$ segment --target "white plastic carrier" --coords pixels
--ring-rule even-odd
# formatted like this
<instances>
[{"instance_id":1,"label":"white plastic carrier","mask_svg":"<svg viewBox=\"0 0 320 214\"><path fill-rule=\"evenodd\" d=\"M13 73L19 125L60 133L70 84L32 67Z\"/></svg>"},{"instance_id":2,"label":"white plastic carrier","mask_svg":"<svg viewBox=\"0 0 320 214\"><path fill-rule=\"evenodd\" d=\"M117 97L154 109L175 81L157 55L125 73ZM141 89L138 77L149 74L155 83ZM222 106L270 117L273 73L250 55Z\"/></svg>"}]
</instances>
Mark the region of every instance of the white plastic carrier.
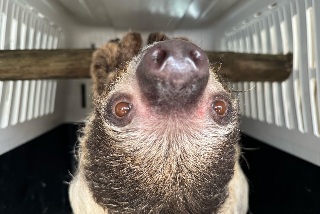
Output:
<instances>
[{"instance_id":1,"label":"white plastic carrier","mask_svg":"<svg viewBox=\"0 0 320 214\"><path fill-rule=\"evenodd\" d=\"M150 32L163 31L170 36L187 36L204 50L229 51L247 53L282 54L293 52L294 56L292 74L285 82L238 82L232 84L234 89L248 91L240 94L241 101L240 105L242 118L241 130L246 134L303 159L320 166L320 0L314 0L189 0L169 0L161 1L137 0L0 0L0 50L32 49L84 48L98 47L115 38L120 38L130 29L140 31L145 41ZM84 122L91 108L91 79L80 79L51 80L0 81L0 155L64 123Z\"/></svg>"}]
</instances>

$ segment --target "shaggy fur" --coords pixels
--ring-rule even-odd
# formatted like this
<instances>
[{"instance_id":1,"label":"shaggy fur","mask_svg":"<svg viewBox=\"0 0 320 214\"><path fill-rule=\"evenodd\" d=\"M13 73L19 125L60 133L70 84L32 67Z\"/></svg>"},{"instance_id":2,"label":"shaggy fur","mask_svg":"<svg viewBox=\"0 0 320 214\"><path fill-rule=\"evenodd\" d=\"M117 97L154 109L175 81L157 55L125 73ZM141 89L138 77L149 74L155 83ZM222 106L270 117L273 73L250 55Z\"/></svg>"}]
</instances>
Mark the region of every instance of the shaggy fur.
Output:
<instances>
[{"instance_id":1,"label":"shaggy fur","mask_svg":"<svg viewBox=\"0 0 320 214\"><path fill-rule=\"evenodd\" d=\"M164 33L160 32L153 32L155 33L151 33L148 38L147 44L149 45L154 43L155 42L163 41L168 40L169 40L169 36L168 38Z\"/></svg>"},{"instance_id":2,"label":"shaggy fur","mask_svg":"<svg viewBox=\"0 0 320 214\"><path fill-rule=\"evenodd\" d=\"M81 142L79 169L70 189L70 199L75 214L86 213L92 207L96 213L226 213L235 213L244 214L247 209L247 183L238 163L240 151L238 144L239 138L239 123L237 99L231 96L231 92L227 90L215 73L211 70L208 84L203 94L195 104L197 109L182 109L178 112L169 112L165 114L147 105L140 91L135 72L144 54L151 46L144 48L136 57L132 58L139 51L141 44L141 37L135 33L128 33L119 45L111 42L95 52L91 72L94 82L94 110L84 131L84 136ZM117 102L125 102L132 103L133 108L125 118L115 118L113 110ZM227 108L226 113L222 116L215 114L212 109L212 103L216 100L223 100ZM152 34L148 41L152 45L159 40L168 39L164 34L158 35ZM78 208L85 205L88 201L86 208ZM131 62L126 64L127 59Z\"/></svg>"},{"instance_id":3,"label":"shaggy fur","mask_svg":"<svg viewBox=\"0 0 320 214\"><path fill-rule=\"evenodd\" d=\"M117 41L112 41L108 43L101 48L94 52L92 61L91 70L91 74L93 81L93 87L94 99L100 96L105 89L107 85L108 85L115 74L117 69L120 69L124 67L126 62L130 60L136 55L137 55L142 45L142 39L139 33L128 33L119 44Z\"/></svg>"}]
</instances>

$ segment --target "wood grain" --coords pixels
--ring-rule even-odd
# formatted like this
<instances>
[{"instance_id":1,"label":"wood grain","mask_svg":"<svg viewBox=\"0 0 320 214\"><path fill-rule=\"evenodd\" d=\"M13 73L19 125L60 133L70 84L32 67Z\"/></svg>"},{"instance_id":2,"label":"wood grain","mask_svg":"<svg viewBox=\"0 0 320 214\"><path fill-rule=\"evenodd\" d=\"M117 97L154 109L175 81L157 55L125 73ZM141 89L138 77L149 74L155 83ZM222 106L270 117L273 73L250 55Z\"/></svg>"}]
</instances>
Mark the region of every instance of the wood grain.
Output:
<instances>
[{"instance_id":1,"label":"wood grain","mask_svg":"<svg viewBox=\"0 0 320 214\"><path fill-rule=\"evenodd\" d=\"M0 51L0 80L16 80L39 79L49 79L72 78L90 78L90 74L89 72L93 50L89 49L61 49L59 50L20 50Z\"/></svg>"},{"instance_id":2,"label":"wood grain","mask_svg":"<svg viewBox=\"0 0 320 214\"><path fill-rule=\"evenodd\" d=\"M206 52L210 62L214 67L219 67L215 63L219 61L218 59L220 58L222 62L221 69L219 73L226 77L229 81L233 82L248 81L276 81L280 82L286 80L290 76L292 69L292 65L293 55L290 53L286 55L278 54L280 55L256 54L249 54L229 52Z\"/></svg>"},{"instance_id":3,"label":"wood grain","mask_svg":"<svg viewBox=\"0 0 320 214\"><path fill-rule=\"evenodd\" d=\"M94 50L88 49L62 49L58 50L8 50L0 51L0 80L18 80L41 79L90 78L90 73L89 73L92 55ZM219 73L227 78L230 82L247 81L283 81L289 77L292 69L292 54L282 55L249 54L228 52L215 52L205 51L214 70L218 68L220 64L218 62L222 62Z\"/></svg>"}]
</instances>

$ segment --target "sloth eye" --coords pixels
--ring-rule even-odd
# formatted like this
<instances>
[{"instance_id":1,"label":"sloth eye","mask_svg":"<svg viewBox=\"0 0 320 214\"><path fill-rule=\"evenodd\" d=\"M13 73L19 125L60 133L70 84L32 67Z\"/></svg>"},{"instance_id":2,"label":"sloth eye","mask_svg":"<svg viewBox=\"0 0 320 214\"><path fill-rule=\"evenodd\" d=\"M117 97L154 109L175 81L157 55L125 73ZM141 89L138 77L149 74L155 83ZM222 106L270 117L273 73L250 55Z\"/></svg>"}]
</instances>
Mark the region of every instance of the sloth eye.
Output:
<instances>
[{"instance_id":1,"label":"sloth eye","mask_svg":"<svg viewBox=\"0 0 320 214\"><path fill-rule=\"evenodd\" d=\"M212 105L212 106L214 110L218 115L222 115L224 114L226 110L226 106L224 102L222 101L215 101Z\"/></svg>"},{"instance_id":2,"label":"sloth eye","mask_svg":"<svg viewBox=\"0 0 320 214\"><path fill-rule=\"evenodd\" d=\"M118 103L115 107L115 112L117 116L122 117L126 115L131 109L132 105L131 107L131 104L125 102L122 102Z\"/></svg>"}]
</instances>

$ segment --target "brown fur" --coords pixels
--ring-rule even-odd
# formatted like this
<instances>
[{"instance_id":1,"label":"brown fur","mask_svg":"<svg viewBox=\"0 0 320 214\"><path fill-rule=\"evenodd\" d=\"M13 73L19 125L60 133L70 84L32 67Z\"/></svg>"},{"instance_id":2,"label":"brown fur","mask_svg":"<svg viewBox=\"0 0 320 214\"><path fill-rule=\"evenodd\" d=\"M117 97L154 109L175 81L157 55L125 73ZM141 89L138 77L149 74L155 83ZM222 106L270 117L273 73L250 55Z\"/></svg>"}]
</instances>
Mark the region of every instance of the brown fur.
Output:
<instances>
[{"instance_id":1,"label":"brown fur","mask_svg":"<svg viewBox=\"0 0 320 214\"><path fill-rule=\"evenodd\" d=\"M103 91L105 87L106 83L107 85L114 74L114 73L117 63L116 59L118 54L119 45L115 43L111 42L105 45L100 49L94 52L93 57L91 68L91 74L93 82L93 87L94 97L98 97Z\"/></svg>"},{"instance_id":2,"label":"brown fur","mask_svg":"<svg viewBox=\"0 0 320 214\"><path fill-rule=\"evenodd\" d=\"M117 68L121 70L122 69L125 67L126 62L130 61L134 56L138 54L142 46L142 39L140 34L139 33L131 32L124 36L119 45L119 53L116 60L117 64Z\"/></svg>"},{"instance_id":3,"label":"brown fur","mask_svg":"<svg viewBox=\"0 0 320 214\"><path fill-rule=\"evenodd\" d=\"M97 98L105 89L115 74L117 69L121 69L125 66L126 62L131 60L134 56L138 54L142 46L142 39L139 33L130 32L124 37L120 43L112 41L101 47L101 48L94 52L91 67L91 74L93 81L93 87L94 97Z\"/></svg>"},{"instance_id":4,"label":"brown fur","mask_svg":"<svg viewBox=\"0 0 320 214\"><path fill-rule=\"evenodd\" d=\"M193 42L186 37L176 37L173 39L177 39L184 40L189 42Z\"/></svg>"},{"instance_id":5,"label":"brown fur","mask_svg":"<svg viewBox=\"0 0 320 214\"><path fill-rule=\"evenodd\" d=\"M240 151L238 146L239 136L238 125L239 121L237 99L233 98L229 90L225 90L225 86L212 70L208 86L200 101L208 106L214 97L228 101L228 115L222 120L213 121L210 115L205 119L198 119L191 111L182 109L181 113L173 115L163 115L150 109L145 110L151 114L146 119L140 116L138 106L144 101L140 96L138 84L135 79L135 70L141 59L146 49L142 50L141 54L128 64L123 63L132 58L140 50L141 38L138 34L128 33L118 45L109 43L95 53L91 72L93 76L95 97L94 110L84 131L84 137L81 141L80 159L78 176L84 186L90 190L84 197L92 197L94 206L99 210L109 213L234 213L244 214L248 203L244 200L247 194L246 183L238 163ZM132 101L137 108L136 117L132 118L128 117L121 121L113 119L112 112L113 99L117 99L119 93L123 94L120 99ZM152 43L168 38L163 34L153 34L148 42ZM73 195L71 199L75 197L75 188L72 189Z\"/></svg>"},{"instance_id":6,"label":"brown fur","mask_svg":"<svg viewBox=\"0 0 320 214\"><path fill-rule=\"evenodd\" d=\"M165 33L159 32L153 32L155 33L151 33L148 38L147 44L149 45L155 43L153 42L158 42L163 41L171 39L164 34ZM184 40L189 42L193 42L186 37L175 37L172 39L177 39Z\"/></svg>"},{"instance_id":7,"label":"brown fur","mask_svg":"<svg viewBox=\"0 0 320 214\"><path fill-rule=\"evenodd\" d=\"M170 39L163 33L161 32L153 32L155 33L151 33L148 38L147 44L149 45L155 43L153 42L158 42L168 40Z\"/></svg>"}]
</instances>

